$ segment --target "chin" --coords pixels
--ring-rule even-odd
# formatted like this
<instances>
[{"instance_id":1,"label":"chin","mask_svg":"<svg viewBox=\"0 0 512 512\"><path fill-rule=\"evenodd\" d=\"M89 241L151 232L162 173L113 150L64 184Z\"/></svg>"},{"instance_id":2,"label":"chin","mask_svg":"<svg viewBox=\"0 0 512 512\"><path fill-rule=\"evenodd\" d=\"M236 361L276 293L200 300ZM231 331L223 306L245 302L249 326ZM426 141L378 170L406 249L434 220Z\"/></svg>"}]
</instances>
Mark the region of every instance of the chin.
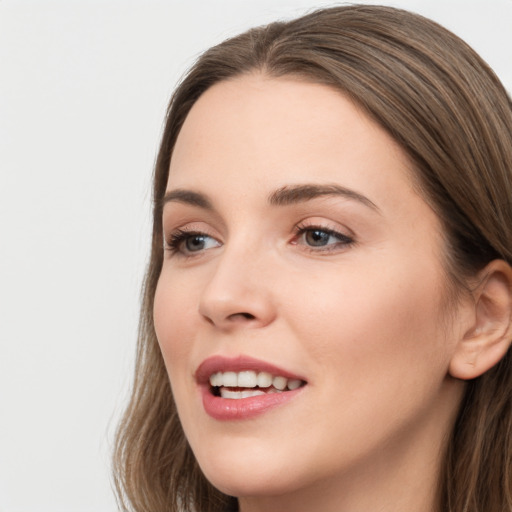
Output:
<instances>
[{"instance_id":1,"label":"chin","mask_svg":"<svg viewBox=\"0 0 512 512\"><path fill-rule=\"evenodd\" d=\"M220 474L205 475L209 482L222 493L239 498L248 497L258 497L283 495L292 492L296 487L287 479L283 482L283 473L277 474L266 474L264 475L252 472L248 472L245 474L234 474L232 473L219 475Z\"/></svg>"},{"instance_id":2,"label":"chin","mask_svg":"<svg viewBox=\"0 0 512 512\"><path fill-rule=\"evenodd\" d=\"M301 478L290 471L289 464L281 463L282 458L274 456L266 457L260 452L251 454L239 451L239 457L216 455L198 459L200 467L208 481L216 488L227 495L238 497L245 497L268 496L285 494L305 484Z\"/></svg>"}]
</instances>

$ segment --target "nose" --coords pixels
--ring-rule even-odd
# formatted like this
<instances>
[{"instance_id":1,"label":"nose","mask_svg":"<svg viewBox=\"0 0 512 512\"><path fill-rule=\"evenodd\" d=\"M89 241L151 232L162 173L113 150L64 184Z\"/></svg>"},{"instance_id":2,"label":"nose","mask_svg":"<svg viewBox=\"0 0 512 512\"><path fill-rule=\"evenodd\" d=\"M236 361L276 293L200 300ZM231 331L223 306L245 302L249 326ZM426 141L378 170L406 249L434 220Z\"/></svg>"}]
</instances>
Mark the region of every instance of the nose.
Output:
<instances>
[{"instance_id":1,"label":"nose","mask_svg":"<svg viewBox=\"0 0 512 512\"><path fill-rule=\"evenodd\" d=\"M226 247L222 255L218 256L210 279L207 283L200 297L199 310L200 315L209 323L222 330L231 330L242 327L258 328L267 326L275 319L276 313L273 298L269 262L255 256L247 251L231 251Z\"/></svg>"}]
</instances>

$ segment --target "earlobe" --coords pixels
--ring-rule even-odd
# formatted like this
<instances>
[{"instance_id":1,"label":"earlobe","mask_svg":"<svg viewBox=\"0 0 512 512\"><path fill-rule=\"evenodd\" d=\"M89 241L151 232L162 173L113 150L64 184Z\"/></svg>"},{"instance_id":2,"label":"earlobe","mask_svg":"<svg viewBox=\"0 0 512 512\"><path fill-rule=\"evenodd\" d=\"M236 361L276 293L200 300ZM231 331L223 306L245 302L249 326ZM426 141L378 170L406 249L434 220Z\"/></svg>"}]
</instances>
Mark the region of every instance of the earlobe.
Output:
<instances>
[{"instance_id":1,"label":"earlobe","mask_svg":"<svg viewBox=\"0 0 512 512\"><path fill-rule=\"evenodd\" d=\"M480 272L477 287L474 293L473 311L471 316L473 320L471 325L465 330L454 351L449 368L450 375L456 378L466 380L478 377L494 366L503 358L510 346L512 337L512 267L503 260L495 260L490 263Z\"/></svg>"}]
</instances>

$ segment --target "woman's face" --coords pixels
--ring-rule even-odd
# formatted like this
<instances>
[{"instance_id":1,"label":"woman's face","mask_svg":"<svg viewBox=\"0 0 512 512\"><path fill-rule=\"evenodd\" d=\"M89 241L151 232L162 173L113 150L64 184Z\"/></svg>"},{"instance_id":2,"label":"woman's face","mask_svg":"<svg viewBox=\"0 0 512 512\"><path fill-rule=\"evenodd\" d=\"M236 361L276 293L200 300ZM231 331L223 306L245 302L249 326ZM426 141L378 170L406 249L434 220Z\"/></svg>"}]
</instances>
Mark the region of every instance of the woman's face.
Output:
<instances>
[{"instance_id":1,"label":"woman's face","mask_svg":"<svg viewBox=\"0 0 512 512\"><path fill-rule=\"evenodd\" d=\"M447 280L441 264L443 247L439 219L412 186L409 160L391 138L339 92L322 85L252 75L217 84L200 97L184 123L172 156L163 217L166 249L154 305L155 326L184 432L206 477L223 492L238 496L290 495L312 489L353 488L370 488L401 470L399 482L428 480L460 397L460 386L447 376L447 369L460 329L447 313Z\"/></svg>"}]
</instances>

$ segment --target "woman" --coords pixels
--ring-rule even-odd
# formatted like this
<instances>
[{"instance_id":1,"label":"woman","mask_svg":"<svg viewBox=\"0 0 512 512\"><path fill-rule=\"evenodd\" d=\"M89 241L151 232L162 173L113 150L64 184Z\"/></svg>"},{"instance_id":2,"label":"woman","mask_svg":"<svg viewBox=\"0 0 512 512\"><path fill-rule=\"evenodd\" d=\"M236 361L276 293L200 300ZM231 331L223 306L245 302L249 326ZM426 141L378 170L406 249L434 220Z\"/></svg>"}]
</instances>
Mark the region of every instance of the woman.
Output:
<instances>
[{"instance_id":1,"label":"woman","mask_svg":"<svg viewBox=\"0 0 512 512\"><path fill-rule=\"evenodd\" d=\"M252 30L206 51L182 82L171 101L155 172L153 246L145 287L135 383L131 402L119 431L116 455L117 485L125 505L139 511L190 510L293 511L511 511L511 375L510 368L512 261L512 107L506 92L488 66L456 36L420 16L386 7L348 6L317 11L295 20Z\"/></svg>"}]
</instances>

